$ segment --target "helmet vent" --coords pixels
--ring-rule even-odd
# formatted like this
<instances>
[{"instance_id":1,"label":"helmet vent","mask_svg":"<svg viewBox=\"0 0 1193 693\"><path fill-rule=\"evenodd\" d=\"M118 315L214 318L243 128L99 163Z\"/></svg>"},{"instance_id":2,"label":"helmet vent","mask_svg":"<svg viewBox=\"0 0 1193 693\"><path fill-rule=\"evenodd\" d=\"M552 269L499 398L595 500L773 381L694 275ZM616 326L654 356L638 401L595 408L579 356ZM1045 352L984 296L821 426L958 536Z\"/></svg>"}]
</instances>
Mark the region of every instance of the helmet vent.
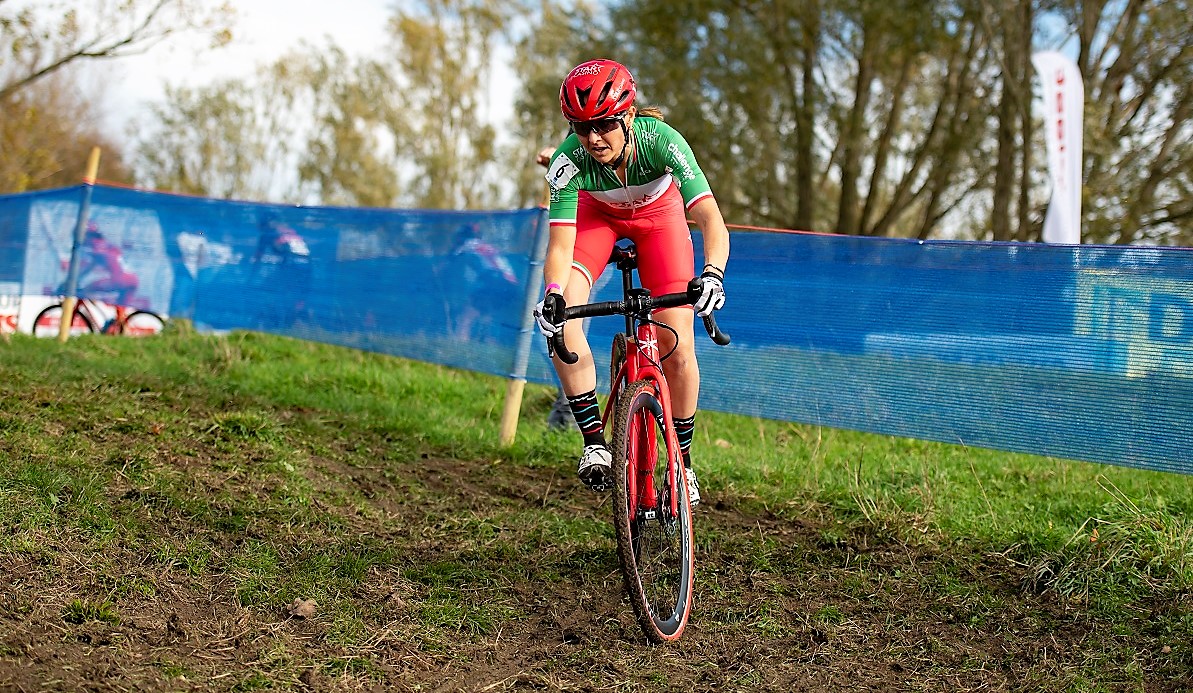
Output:
<instances>
[{"instance_id":1,"label":"helmet vent","mask_svg":"<svg viewBox=\"0 0 1193 693\"><path fill-rule=\"evenodd\" d=\"M576 95L579 108L582 109L586 107L593 88L589 88L581 89L576 89Z\"/></svg>"}]
</instances>

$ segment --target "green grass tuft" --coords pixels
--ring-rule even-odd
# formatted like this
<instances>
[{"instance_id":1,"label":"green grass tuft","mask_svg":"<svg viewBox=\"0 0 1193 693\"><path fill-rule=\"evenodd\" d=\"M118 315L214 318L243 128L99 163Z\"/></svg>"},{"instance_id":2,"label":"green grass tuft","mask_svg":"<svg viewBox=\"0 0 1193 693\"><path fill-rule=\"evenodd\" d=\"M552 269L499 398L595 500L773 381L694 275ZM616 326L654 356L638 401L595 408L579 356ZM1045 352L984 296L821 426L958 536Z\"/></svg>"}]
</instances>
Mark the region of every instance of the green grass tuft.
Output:
<instances>
[{"instance_id":1,"label":"green grass tuft","mask_svg":"<svg viewBox=\"0 0 1193 693\"><path fill-rule=\"evenodd\" d=\"M113 604L107 601L97 602L87 600L73 599L62 611L62 619L67 623L78 625L93 621L116 625L121 622Z\"/></svg>"}]
</instances>

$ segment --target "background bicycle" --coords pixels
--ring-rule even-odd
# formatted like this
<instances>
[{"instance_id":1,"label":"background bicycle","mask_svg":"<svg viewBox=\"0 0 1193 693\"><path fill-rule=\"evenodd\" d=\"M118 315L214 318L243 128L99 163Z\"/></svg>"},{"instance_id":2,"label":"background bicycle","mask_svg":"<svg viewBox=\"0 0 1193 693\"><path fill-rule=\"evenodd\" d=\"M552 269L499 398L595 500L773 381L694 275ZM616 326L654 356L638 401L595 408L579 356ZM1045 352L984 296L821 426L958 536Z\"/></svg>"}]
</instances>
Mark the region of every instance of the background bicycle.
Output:
<instances>
[{"instance_id":1,"label":"background bicycle","mask_svg":"<svg viewBox=\"0 0 1193 693\"><path fill-rule=\"evenodd\" d=\"M98 333L139 337L159 334L164 328L164 319L152 311L107 303L94 298L80 298L76 303L71 321L70 336L92 333ZM40 337L58 337L63 316L63 296L58 302L43 309L37 316L33 324L33 335Z\"/></svg>"},{"instance_id":2,"label":"background bicycle","mask_svg":"<svg viewBox=\"0 0 1193 693\"><path fill-rule=\"evenodd\" d=\"M672 420L670 391L661 365L669 354L659 354L657 331L673 329L651 318L655 310L692 304L700 295L700 288L695 279L686 292L652 297L647 290L634 286L633 273L638 264L635 247L615 247L610 261L623 272L623 300L568 307L553 321L620 314L626 319L626 330L613 338L611 366L611 390L603 415L607 430L611 425L613 466L612 509L621 574L638 621L649 641L660 643L677 640L682 634L691 612L695 570L692 514L680 449ZM550 347L566 363L574 363L578 357L567 349L562 330L553 337ZM730 343L711 316L704 318L705 329L716 344Z\"/></svg>"}]
</instances>

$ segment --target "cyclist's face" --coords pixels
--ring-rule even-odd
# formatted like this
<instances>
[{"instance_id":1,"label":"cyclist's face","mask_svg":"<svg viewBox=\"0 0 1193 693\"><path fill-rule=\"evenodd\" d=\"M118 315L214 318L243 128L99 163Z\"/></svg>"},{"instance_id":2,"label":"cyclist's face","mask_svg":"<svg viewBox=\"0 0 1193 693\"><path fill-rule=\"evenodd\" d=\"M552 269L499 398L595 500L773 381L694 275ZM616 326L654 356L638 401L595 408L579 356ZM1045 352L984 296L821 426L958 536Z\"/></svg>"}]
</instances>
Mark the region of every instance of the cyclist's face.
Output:
<instances>
[{"instance_id":1,"label":"cyclist's face","mask_svg":"<svg viewBox=\"0 0 1193 693\"><path fill-rule=\"evenodd\" d=\"M625 131L622 127L623 121L628 129L631 122L632 116L626 116L624 121L617 119L612 122L608 121L597 121L581 124L575 129L582 145L590 155L600 163L608 164L615 160L622 151L626 141Z\"/></svg>"}]
</instances>

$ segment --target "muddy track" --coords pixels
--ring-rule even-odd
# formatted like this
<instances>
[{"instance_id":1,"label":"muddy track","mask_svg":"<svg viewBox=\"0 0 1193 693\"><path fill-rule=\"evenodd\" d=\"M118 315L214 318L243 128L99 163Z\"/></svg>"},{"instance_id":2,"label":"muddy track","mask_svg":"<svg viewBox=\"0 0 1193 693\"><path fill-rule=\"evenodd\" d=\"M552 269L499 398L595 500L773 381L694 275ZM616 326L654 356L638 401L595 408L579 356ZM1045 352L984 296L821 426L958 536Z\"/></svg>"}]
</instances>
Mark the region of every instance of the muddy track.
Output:
<instances>
[{"instance_id":1,"label":"muddy track","mask_svg":"<svg viewBox=\"0 0 1193 693\"><path fill-rule=\"evenodd\" d=\"M0 690L154 691L287 689L294 690L499 691L503 690L748 691L1184 690L1193 689L1192 665L1163 657L1160 634L1112 635L1090 611L1029 590L1024 569L1004 559L908 544L872 531L824 524L822 519L737 511L734 499L711 494L697 512L697 598L690 626L677 646L647 646L622 593L612 536L553 544L550 528L525 526L516 519L546 510L556 518L603 518L608 509L562 470L488 461L423 458L390 469L319 459L308 472L319 508L339 519L327 535L268 521L231 531L213 530L180 510L129 487L110 487L107 500L122 512L139 513L160 536L208 540L218 558L251 541L270 541L304 556L345 537L390 551L338 604L358 614L368 632L345 634L342 621L324 610L305 620L280 609L241 605L245 576L227 564L188 573L150 559L149 538L115 534L101 553L72 535L45 536L37 549L3 557L6 582L0 586ZM97 599L136 579L155 586L151 595L121 597L116 621L64 621L64 605L84 595ZM460 622L427 624L425 607L446 591L461 608ZM1086 664L1093 649L1133 670L1091 672ZM219 476L191 459L197 479ZM490 614L487 626L471 626L468 614ZM1139 605L1142 620L1152 611L1176 605ZM424 575L438 567L472 572ZM494 534L492 541L478 539L478 526ZM346 493L366 504L340 502Z\"/></svg>"}]
</instances>

